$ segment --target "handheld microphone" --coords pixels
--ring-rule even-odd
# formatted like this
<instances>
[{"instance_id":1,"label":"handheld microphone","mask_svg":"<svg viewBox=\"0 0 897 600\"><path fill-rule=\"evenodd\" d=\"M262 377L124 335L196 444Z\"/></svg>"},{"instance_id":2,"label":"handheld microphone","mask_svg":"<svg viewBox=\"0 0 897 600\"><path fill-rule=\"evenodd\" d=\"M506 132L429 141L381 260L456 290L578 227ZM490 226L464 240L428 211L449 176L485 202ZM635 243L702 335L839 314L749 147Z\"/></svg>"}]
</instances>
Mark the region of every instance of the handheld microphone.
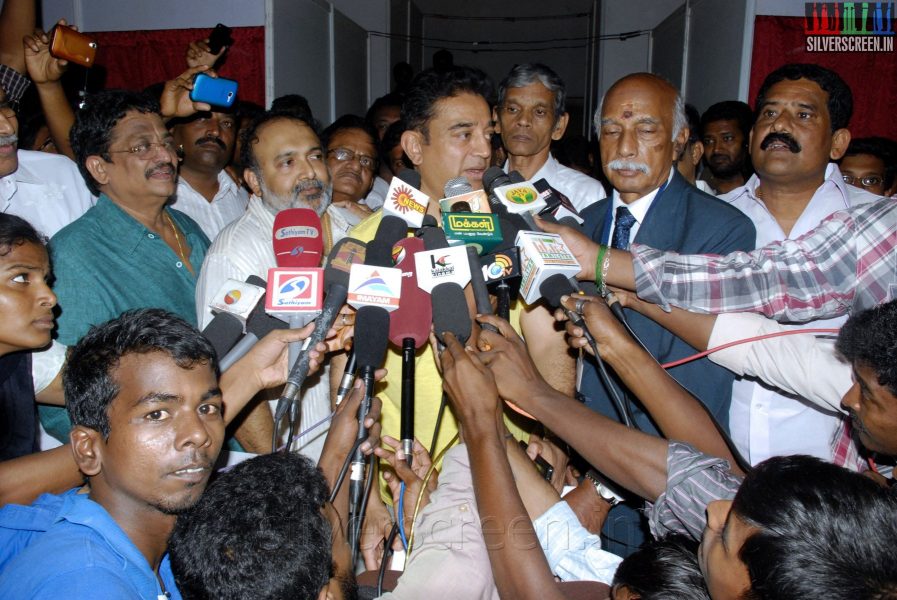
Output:
<instances>
[{"instance_id":1,"label":"handheld microphone","mask_svg":"<svg viewBox=\"0 0 897 600\"><path fill-rule=\"evenodd\" d=\"M466 246L469 266L471 273L471 285L474 297L476 309L478 314L487 315L492 315L493 311L491 303L477 252L472 246ZM482 325L483 328L496 333L498 332L498 328L488 323Z\"/></svg>"},{"instance_id":2,"label":"handheld microphone","mask_svg":"<svg viewBox=\"0 0 897 600\"><path fill-rule=\"evenodd\" d=\"M225 280L213 297L209 305L215 314L214 319L203 329L203 334L212 344L219 359L219 366L223 373L225 369L224 361L235 346L246 331L249 317L258 305L264 294L264 289L254 284L254 280L251 276L246 282L230 279Z\"/></svg>"},{"instance_id":3,"label":"handheld microphone","mask_svg":"<svg viewBox=\"0 0 897 600\"><path fill-rule=\"evenodd\" d=\"M486 194L483 190L474 190L468 181L465 177L457 177L449 180L444 187L444 198L439 201L441 213L460 212L491 212Z\"/></svg>"},{"instance_id":4,"label":"handheld microphone","mask_svg":"<svg viewBox=\"0 0 897 600\"><path fill-rule=\"evenodd\" d=\"M509 282L513 280L519 284L520 270L520 260L519 249L513 245L503 250L481 257L480 261L482 273L487 285L491 287L497 299L496 314L505 320L509 320L512 287Z\"/></svg>"},{"instance_id":5,"label":"handheld microphone","mask_svg":"<svg viewBox=\"0 0 897 600\"><path fill-rule=\"evenodd\" d=\"M469 339L472 327L471 321L463 291L457 284L443 284L433 289L431 296L433 307L433 325L434 331L440 343L445 347L444 332L452 332L462 345Z\"/></svg>"},{"instance_id":6,"label":"handheld microphone","mask_svg":"<svg viewBox=\"0 0 897 600\"><path fill-rule=\"evenodd\" d=\"M445 235L438 227L421 228L420 235L427 251L415 255L418 283L419 287L430 292L433 311L434 330L439 341L444 345L442 335L443 331L452 331L460 341L462 335L464 341L469 338L471 325L463 289L470 278L470 267L466 255L466 251L459 247L449 248ZM455 312L459 310L463 312L463 319ZM466 329L460 324L462 320L467 322Z\"/></svg>"},{"instance_id":7,"label":"handheld microphone","mask_svg":"<svg viewBox=\"0 0 897 600\"><path fill-rule=\"evenodd\" d=\"M275 424L279 422L286 412L288 405L296 400L308 374L310 363L308 348L315 346L325 338L328 330L332 327L341 308L346 301L348 290L349 271L354 261L362 258L365 253L364 243L352 238L344 238L335 244L329 255L323 277L326 290L326 297L312 333L305 341L297 358L294 362L275 412Z\"/></svg>"},{"instance_id":8,"label":"handheld microphone","mask_svg":"<svg viewBox=\"0 0 897 600\"><path fill-rule=\"evenodd\" d=\"M579 213L568 198L563 194L555 189L543 178L533 182L533 185L539 192L546 203L546 207L538 212L540 217L550 216L558 222L567 219L564 224L571 222L575 223L574 227L581 226L584 222Z\"/></svg>"},{"instance_id":9,"label":"handheld microphone","mask_svg":"<svg viewBox=\"0 0 897 600\"><path fill-rule=\"evenodd\" d=\"M539 291L540 294L552 308L556 308L561 307L569 320L576 326L581 328L587 341L591 346L595 346L595 341L582 316L578 313L564 307L561 303L561 297L565 295L576 295L577 291L572 284L566 275L559 273L548 277L540 284Z\"/></svg>"},{"instance_id":10,"label":"handheld microphone","mask_svg":"<svg viewBox=\"0 0 897 600\"><path fill-rule=\"evenodd\" d=\"M393 177L386 195L386 199L382 208L384 215L394 216L403 219L409 227L415 228L420 227L427 210L430 198L420 190L421 178L419 173L410 169L403 169L397 176Z\"/></svg>"},{"instance_id":11,"label":"handheld microphone","mask_svg":"<svg viewBox=\"0 0 897 600\"><path fill-rule=\"evenodd\" d=\"M336 404L339 405L345 398L351 390L355 382L357 371L357 362L354 347L347 353L347 360L343 375L338 388L336 396Z\"/></svg>"},{"instance_id":12,"label":"handheld microphone","mask_svg":"<svg viewBox=\"0 0 897 600\"><path fill-rule=\"evenodd\" d=\"M237 361L247 354L258 341L274 329L286 329L289 325L281 319L268 315L265 310L266 300L266 281L255 275L250 275L245 282L256 287L263 292L246 318L246 333L243 337L219 362L220 371L224 373Z\"/></svg>"},{"instance_id":13,"label":"handheld microphone","mask_svg":"<svg viewBox=\"0 0 897 600\"><path fill-rule=\"evenodd\" d=\"M430 298L417 284L414 254L424 249L424 241L418 238L406 238L399 241L394 249L396 267L402 271L402 302L398 309L390 314L389 335L390 341L402 349L400 439L410 465L413 454L415 395L414 379L415 375L415 351L426 343L432 321L432 311Z\"/></svg>"},{"instance_id":14,"label":"handheld microphone","mask_svg":"<svg viewBox=\"0 0 897 600\"><path fill-rule=\"evenodd\" d=\"M323 250L323 238L321 234L321 220L313 210L304 208L292 208L279 211L275 217L272 235L274 253L278 267L292 267L299 268L320 266Z\"/></svg>"},{"instance_id":15,"label":"handheld microphone","mask_svg":"<svg viewBox=\"0 0 897 600\"><path fill-rule=\"evenodd\" d=\"M533 304L540 296L539 289L543 281L555 274L562 274L566 277L576 276L580 269L579 263L567 247L560 235L548 233L521 231L517 234L516 245L520 248L521 270L522 276L520 288L521 295L527 304Z\"/></svg>"},{"instance_id":16,"label":"handheld microphone","mask_svg":"<svg viewBox=\"0 0 897 600\"><path fill-rule=\"evenodd\" d=\"M215 350L217 356L225 356L228 351L235 345L243 334L243 324L240 319L227 312L223 312L216 315L202 331L203 336L210 342Z\"/></svg>"}]
</instances>

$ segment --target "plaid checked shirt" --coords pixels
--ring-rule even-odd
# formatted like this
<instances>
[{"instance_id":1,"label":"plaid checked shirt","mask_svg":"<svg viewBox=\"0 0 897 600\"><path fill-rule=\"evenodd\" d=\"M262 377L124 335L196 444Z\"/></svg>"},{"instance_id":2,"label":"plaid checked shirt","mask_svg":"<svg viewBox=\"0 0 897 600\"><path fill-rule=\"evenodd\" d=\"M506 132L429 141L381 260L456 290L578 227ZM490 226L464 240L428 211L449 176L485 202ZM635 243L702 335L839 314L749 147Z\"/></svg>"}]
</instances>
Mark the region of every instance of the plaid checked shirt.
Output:
<instances>
[{"instance_id":1,"label":"plaid checked shirt","mask_svg":"<svg viewBox=\"0 0 897 600\"><path fill-rule=\"evenodd\" d=\"M796 240L783 240L749 252L737 252L724 256L698 255L681 255L636 244L631 248L638 296L669 310L670 305L707 313L738 312L758 312L780 321L799 322L857 312L897 297L897 200L886 199L834 213L814 229Z\"/></svg>"}]
</instances>

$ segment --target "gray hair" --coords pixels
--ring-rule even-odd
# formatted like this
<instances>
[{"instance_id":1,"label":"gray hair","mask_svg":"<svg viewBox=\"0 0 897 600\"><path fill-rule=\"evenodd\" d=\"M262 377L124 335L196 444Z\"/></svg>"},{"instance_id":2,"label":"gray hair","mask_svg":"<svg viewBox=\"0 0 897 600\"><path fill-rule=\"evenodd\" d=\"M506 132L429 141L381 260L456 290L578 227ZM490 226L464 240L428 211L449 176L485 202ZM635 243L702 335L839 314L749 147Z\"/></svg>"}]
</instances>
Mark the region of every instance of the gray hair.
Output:
<instances>
[{"instance_id":1,"label":"gray hair","mask_svg":"<svg viewBox=\"0 0 897 600\"><path fill-rule=\"evenodd\" d=\"M501 107L504 103L506 92L509 88L520 88L538 82L545 86L554 96L554 117L555 123L565 112L566 93L564 81L549 67L540 63L525 63L514 66L509 73L500 83L498 93L498 106Z\"/></svg>"},{"instance_id":2,"label":"gray hair","mask_svg":"<svg viewBox=\"0 0 897 600\"><path fill-rule=\"evenodd\" d=\"M652 74L650 76L658 79L671 86L676 91L673 109L673 124L672 141L676 140L683 128L688 127L688 121L685 109L685 102L684 98L677 88L664 79ZM613 87L617 85L618 81L602 97L593 118L593 124L595 128L597 139L601 138L601 116L603 108L603 104L607 94Z\"/></svg>"}]
</instances>

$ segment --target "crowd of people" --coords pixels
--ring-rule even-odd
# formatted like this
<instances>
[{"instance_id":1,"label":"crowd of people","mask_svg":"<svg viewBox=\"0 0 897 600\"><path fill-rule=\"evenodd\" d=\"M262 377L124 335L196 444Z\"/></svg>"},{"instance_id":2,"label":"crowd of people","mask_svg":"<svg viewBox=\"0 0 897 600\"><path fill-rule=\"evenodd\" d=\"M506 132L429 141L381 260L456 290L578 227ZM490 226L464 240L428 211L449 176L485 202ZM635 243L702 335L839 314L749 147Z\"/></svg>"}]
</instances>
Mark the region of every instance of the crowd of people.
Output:
<instances>
[{"instance_id":1,"label":"crowd of people","mask_svg":"<svg viewBox=\"0 0 897 600\"><path fill-rule=\"evenodd\" d=\"M883 137L851 138L852 91L836 72L814 64L787 64L766 75L752 106L724 98L699 114L667 80L649 73L626 74L606 91L593 117L595 144L569 134L565 82L541 63L515 64L496 87L479 69L454 65L446 55L358 115L346 114L324 128L301 95L280 96L269 109L239 100L228 108L190 100L196 74L212 75L228 57L203 38L186 47L183 72L144 90L100 90L71 105L61 83L69 65L50 52L50 36L34 29L34 0L6 0L0 12L0 317L0 595L4 598L501 598L897 599L897 498L892 474L897 438L897 144ZM525 181L546 183L568 217L502 218L505 249L515 246L510 224L522 223L554 237L580 265L566 293L528 304L513 293L507 314L482 308L467 285L460 327L434 325L429 341L414 352L391 344L372 376L346 384L356 341L372 335L352 307L343 306L321 342L317 323L273 329L227 369L208 336L214 297L228 280L265 279L278 262L271 236L278 213L299 207L317 213L325 257L347 237L374 248L391 222L389 186L397 177L431 198L425 211L440 224L445 184L460 177L474 190L488 188L490 166ZM275 419L277 400L292 367L289 346L301 343L311 372L302 387L298 431ZM406 438L409 363L413 363L413 441ZM431 241L432 221L406 232Z\"/></svg>"}]
</instances>

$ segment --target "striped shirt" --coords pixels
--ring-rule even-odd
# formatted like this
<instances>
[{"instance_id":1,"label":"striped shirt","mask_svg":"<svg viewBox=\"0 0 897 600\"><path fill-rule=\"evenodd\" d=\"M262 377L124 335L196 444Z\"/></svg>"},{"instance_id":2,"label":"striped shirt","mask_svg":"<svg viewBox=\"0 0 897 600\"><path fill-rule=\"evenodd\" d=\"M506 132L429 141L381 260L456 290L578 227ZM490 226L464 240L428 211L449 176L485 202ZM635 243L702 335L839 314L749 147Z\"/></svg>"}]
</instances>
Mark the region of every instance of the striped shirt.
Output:
<instances>
[{"instance_id":1,"label":"striped shirt","mask_svg":"<svg viewBox=\"0 0 897 600\"><path fill-rule=\"evenodd\" d=\"M897 293L897 202L891 199L882 200L834 213L809 232L794 240L782 240L750 252L735 252L725 256L703 255L681 255L634 244L631 249L638 296L669 310L670 305L708 313L739 312L758 312L780 321L798 322L858 312L894 298Z\"/></svg>"},{"instance_id":2,"label":"striped shirt","mask_svg":"<svg viewBox=\"0 0 897 600\"><path fill-rule=\"evenodd\" d=\"M667 487L654 504L646 502L647 514L651 534L658 539L673 533L683 534L700 541L706 524L706 508L711 501L732 499L740 486L742 479L732 474L728 461L701 453L688 444L670 441L668 449L667 464Z\"/></svg>"}]
</instances>

